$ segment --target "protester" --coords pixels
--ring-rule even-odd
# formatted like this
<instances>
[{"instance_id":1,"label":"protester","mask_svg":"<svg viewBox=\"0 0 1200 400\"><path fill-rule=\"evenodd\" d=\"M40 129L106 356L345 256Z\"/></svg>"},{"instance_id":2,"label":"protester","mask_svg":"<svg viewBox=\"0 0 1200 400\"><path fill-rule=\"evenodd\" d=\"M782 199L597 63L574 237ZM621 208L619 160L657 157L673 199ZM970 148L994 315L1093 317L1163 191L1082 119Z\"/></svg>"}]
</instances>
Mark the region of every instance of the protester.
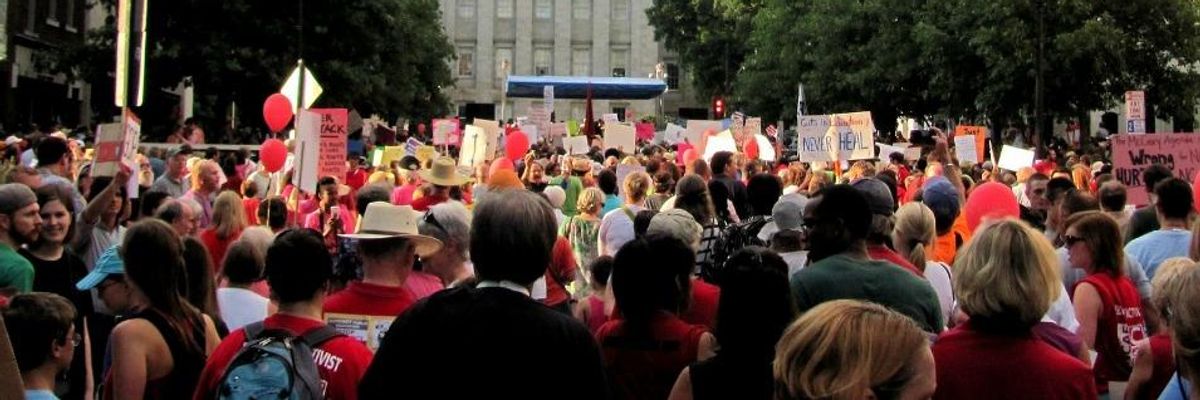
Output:
<instances>
[{"instance_id":1,"label":"protester","mask_svg":"<svg viewBox=\"0 0 1200 400\"><path fill-rule=\"evenodd\" d=\"M449 200L450 187L461 186L467 182L467 178L458 173L456 166L457 162L453 158L447 157L440 157L434 160L430 169L420 171L421 180L432 185L433 191L412 202L412 207L415 211L422 212L426 211L432 206Z\"/></svg>"},{"instance_id":2,"label":"protester","mask_svg":"<svg viewBox=\"0 0 1200 400\"><path fill-rule=\"evenodd\" d=\"M1148 199L1147 205L1137 209L1130 217L1128 228L1123 241L1127 244L1139 237L1159 229L1159 224L1156 204L1157 200L1156 188L1159 183L1173 177L1172 169L1160 164L1153 164L1142 170L1140 178L1144 188L1146 188Z\"/></svg>"},{"instance_id":3,"label":"protester","mask_svg":"<svg viewBox=\"0 0 1200 400\"><path fill-rule=\"evenodd\" d=\"M194 208L190 206L186 200L177 200L173 199L165 202L155 211L155 217L171 225L176 232L181 237L187 237L196 235L198 224L198 215L194 212Z\"/></svg>"},{"instance_id":4,"label":"protester","mask_svg":"<svg viewBox=\"0 0 1200 400\"><path fill-rule=\"evenodd\" d=\"M1154 189L1156 201L1154 205L1160 225L1158 229L1147 233L1127 243L1125 249L1142 267L1149 278L1153 279L1158 266L1163 260L1174 257L1188 257L1192 240L1192 234L1190 230L1189 219L1193 212L1193 203L1192 190L1188 182L1175 178L1168 178L1157 184Z\"/></svg>"},{"instance_id":5,"label":"protester","mask_svg":"<svg viewBox=\"0 0 1200 400\"><path fill-rule=\"evenodd\" d=\"M248 225L240 197L232 191L226 191L218 195L212 210L212 220L209 228L203 230L198 237L202 241L214 264L223 261L228 248L241 234ZM214 265L215 269L220 265Z\"/></svg>"},{"instance_id":6,"label":"protester","mask_svg":"<svg viewBox=\"0 0 1200 400\"><path fill-rule=\"evenodd\" d=\"M1053 250L1040 233L1026 224L1012 220L1000 220L976 233L955 264L955 290L961 310L969 320L940 336L932 348L938 367L938 386L935 398L955 399L982 396L990 398L1040 398L1063 399L1095 398L1095 384L1087 365L1035 336L1033 330L1060 292L1060 282L1054 264Z\"/></svg>"},{"instance_id":7,"label":"protester","mask_svg":"<svg viewBox=\"0 0 1200 400\"><path fill-rule=\"evenodd\" d=\"M927 337L910 318L877 304L852 300L836 300L824 303L803 314L785 330L778 343L772 369L775 385L774 398L779 400L884 398L905 399L927 399L932 397L936 386L934 361L930 351Z\"/></svg>"},{"instance_id":8,"label":"protester","mask_svg":"<svg viewBox=\"0 0 1200 400\"><path fill-rule=\"evenodd\" d=\"M160 221L149 220L132 225L121 246L121 254L132 295L143 306L115 327L111 335L112 365L104 382L105 398L179 399L188 397L196 383L207 356L220 342L213 321L187 302L183 296L184 288L180 286L184 278L183 252L182 243L171 227Z\"/></svg>"},{"instance_id":9,"label":"protester","mask_svg":"<svg viewBox=\"0 0 1200 400\"><path fill-rule=\"evenodd\" d=\"M714 331L719 344L716 355L709 359L692 364L681 372L670 394L670 399L715 398L747 398L770 399L773 392L771 381L771 367L775 352L775 346L784 330L797 314L787 281L787 266L783 259L769 250L758 247L751 247L734 254L723 272L722 300L717 312L717 322Z\"/></svg>"},{"instance_id":10,"label":"protester","mask_svg":"<svg viewBox=\"0 0 1200 400\"><path fill-rule=\"evenodd\" d=\"M82 330L76 325L77 311L67 299L56 294L43 292L34 292L14 296L2 313L4 324L8 334L8 341L11 345L25 390L25 400L44 400L59 399L55 393L57 377L75 363L74 359L82 342ZM88 387L87 394L79 393L84 398L90 398L91 391Z\"/></svg>"},{"instance_id":11,"label":"protester","mask_svg":"<svg viewBox=\"0 0 1200 400\"><path fill-rule=\"evenodd\" d=\"M719 275L724 263L734 252L749 246L765 246L766 242L758 237L765 226L770 223L771 211L774 205L782 194L782 185L778 178L773 175L764 173L751 176L746 188L747 202L744 212L739 211L740 221L726 228L722 233L720 238L713 246L709 271L700 271L702 276L706 279L715 282L719 282L717 275ZM710 183L710 191L715 187ZM721 190L721 186L717 186L715 190Z\"/></svg>"},{"instance_id":12,"label":"protester","mask_svg":"<svg viewBox=\"0 0 1200 400\"><path fill-rule=\"evenodd\" d=\"M585 324L593 334L597 332L603 324L609 320L615 301L609 288L608 283L614 263L612 256L599 256L588 265L588 278L590 293L584 300L579 302L574 311L575 317Z\"/></svg>"},{"instance_id":13,"label":"protester","mask_svg":"<svg viewBox=\"0 0 1200 400\"><path fill-rule=\"evenodd\" d=\"M263 222L274 233L278 233L288 227L289 212L283 199L274 196L264 199L260 204L257 211L259 221Z\"/></svg>"},{"instance_id":14,"label":"protester","mask_svg":"<svg viewBox=\"0 0 1200 400\"><path fill-rule=\"evenodd\" d=\"M325 238L326 246L333 252L337 247L337 237L341 234L353 231L354 225L353 211L339 205L339 201L341 185L332 177L326 176L317 181L317 209L305 216L303 226L305 228L319 232Z\"/></svg>"},{"instance_id":15,"label":"protester","mask_svg":"<svg viewBox=\"0 0 1200 400\"><path fill-rule=\"evenodd\" d=\"M251 289L253 285L263 280L264 257L255 244L244 240L238 240L230 246L221 267L222 275L226 278L228 286L216 289L216 298L221 318L231 330L239 329L248 324L264 320L275 308L268 299Z\"/></svg>"},{"instance_id":16,"label":"protester","mask_svg":"<svg viewBox=\"0 0 1200 400\"><path fill-rule=\"evenodd\" d=\"M74 158L66 140L55 137L48 137L41 141L35 150L38 162L38 171L43 185L51 185L62 186L70 191L71 196L68 200L72 202L73 209L82 210L85 206L84 199L73 182L75 173L74 166ZM32 190L39 187L31 187Z\"/></svg>"},{"instance_id":17,"label":"protester","mask_svg":"<svg viewBox=\"0 0 1200 400\"><path fill-rule=\"evenodd\" d=\"M676 186L675 177L671 171L661 170L653 175L653 181L655 185L654 189L654 193L649 196L646 201L646 205L648 209L657 210L661 210L668 199L675 194Z\"/></svg>"},{"instance_id":18,"label":"protester","mask_svg":"<svg viewBox=\"0 0 1200 400\"><path fill-rule=\"evenodd\" d=\"M644 172L633 172L626 177L623 185L624 203L621 207L603 216L598 233L599 249L600 255L615 255L622 246L635 238L634 222L636 214L644 210L644 201L651 183L648 175Z\"/></svg>"},{"instance_id":19,"label":"protester","mask_svg":"<svg viewBox=\"0 0 1200 400\"><path fill-rule=\"evenodd\" d=\"M197 163L191 174L191 190L178 198L193 201L200 206L201 211L198 216L198 229L207 229L212 222L213 201L220 187L220 178L221 172L219 166L213 160L202 160Z\"/></svg>"},{"instance_id":20,"label":"protester","mask_svg":"<svg viewBox=\"0 0 1200 400\"><path fill-rule=\"evenodd\" d=\"M887 261L913 273L917 276L923 276L924 270L924 264L915 264L887 246L892 242L892 233L896 223L895 210L895 202L891 196L891 190L882 182L874 178L862 178L850 184L856 189L860 191L869 204L869 209L872 214L871 229L867 239L869 256L874 260Z\"/></svg>"},{"instance_id":21,"label":"protester","mask_svg":"<svg viewBox=\"0 0 1200 400\"><path fill-rule=\"evenodd\" d=\"M161 192L144 192L140 195L137 213L137 218L133 220L135 222L145 218L153 218L156 210L168 201L172 200L168 194Z\"/></svg>"},{"instance_id":22,"label":"protester","mask_svg":"<svg viewBox=\"0 0 1200 400\"><path fill-rule=\"evenodd\" d=\"M1147 308L1147 312L1163 323L1159 325L1159 330L1146 340L1135 343L1133 367L1125 394L1125 398L1138 399L1157 399L1176 371L1175 355L1171 343L1173 334L1168 318L1171 308L1169 296L1176 278L1199 268L1200 265L1189 259L1181 257L1166 260L1161 265L1152 282L1153 289L1152 306Z\"/></svg>"},{"instance_id":23,"label":"protester","mask_svg":"<svg viewBox=\"0 0 1200 400\"><path fill-rule=\"evenodd\" d=\"M253 181L247 180L242 186L240 192L242 196L241 202L246 221L249 226L259 225L257 214L257 210L261 201L258 187Z\"/></svg>"},{"instance_id":24,"label":"protester","mask_svg":"<svg viewBox=\"0 0 1200 400\"><path fill-rule=\"evenodd\" d=\"M920 193L920 201L932 211L935 217L937 238L933 251L929 258L947 264L953 263L958 249L966 244L969 239L954 228L961 213L961 204L959 196L953 184L948 180L942 177L933 177L925 181L924 186Z\"/></svg>"},{"instance_id":25,"label":"protester","mask_svg":"<svg viewBox=\"0 0 1200 400\"><path fill-rule=\"evenodd\" d=\"M1038 173L1033 173L1024 182L1021 186L1024 190L1021 194L1021 199L1027 200L1027 204L1023 203L1019 203L1020 216L1022 220L1026 222L1036 229L1041 230L1045 230L1047 214L1051 204L1047 198L1047 183L1049 180L1048 176Z\"/></svg>"},{"instance_id":26,"label":"protester","mask_svg":"<svg viewBox=\"0 0 1200 400\"><path fill-rule=\"evenodd\" d=\"M332 258L319 235L309 230L291 230L281 234L271 246L266 255L265 274L272 291L272 299L278 303L278 312L266 318L260 327L264 330L281 330L292 335L304 335L326 326L322 321L322 309L332 272ZM358 399L357 386L372 358L371 352L360 342L348 336L338 335L313 346L313 360L327 399ZM204 367L192 398L196 400L216 398L222 389L220 385L227 369L247 341L246 329L238 329L225 338L213 352ZM397 388L392 386L393 396Z\"/></svg>"},{"instance_id":27,"label":"protester","mask_svg":"<svg viewBox=\"0 0 1200 400\"><path fill-rule=\"evenodd\" d=\"M791 276L808 263L808 256L807 241L803 219L804 211L809 202L807 198L798 193L781 196L779 201L772 207L772 216L773 232L769 238L770 248L774 251L787 263L788 269L787 276Z\"/></svg>"},{"instance_id":28,"label":"protester","mask_svg":"<svg viewBox=\"0 0 1200 400\"><path fill-rule=\"evenodd\" d=\"M620 398L667 398L676 376L689 364L711 357L716 342L705 326L686 323L678 315L686 306L691 284L690 278L694 250L686 243L673 236L652 234L647 237L630 242L618 252L614 260L611 282L621 317L608 322L596 332L596 338L601 346L613 393ZM647 342L670 344L651 348L636 344Z\"/></svg>"},{"instance_id":29,"label":"protester","mask_svg":"<svg viewBox=\"0 0 1200 400\"><path fill-rule=\"evenodd\" d=\"M17 293L25 293L33 289L35 270L31 262L17 252L24 245L35 243L39 238L43 222L39 212L39 207L35 193L27 186L17 183L0 184L0 296L10 296Z\"/></svg>"},{"instance_id":30,"label":"protester","mask_svg":"<svg viewBox=\"0 0 1200 400\"><path fill-rule=\"evenodd\" d=\"M1100 185L1097 194L1102 211L1115 219L1122 231L1124 238L1124 233L1128 231L1129 223L1132 214L1126 209L1127 199L1127 195L1126 186L1115 180L1111 180Z\"/></svg>"},{"instance_id":31,"label":"protester","mask_svg":"<svg viewBox=\"0 0 1200 400\"><path fill-rule=\"evenodd\" d=\"M424 272L434 275L439 279L444 287L451 288L462 285L470 278L474 276L474 270L469 255L471 215L464 205L458 202L448 202L433 206L420 221L417 229L420 234L439 240L443 246L436 252L421 259Z\"/></svg>"},{"instance_id":32,"label":"protester","mask_svg":"<svg viewBox=\"0 0 1200 400\"><path fill-rule=\"evenodd\" d=\"M724 214L722 205L729 201L734 205L736 219L746 218L750 216L747 188L741 181L734 176L736 169L733 153L722 151L714 154L710 160L712 176L710 183L710 191L713 195L713 200L718 209L718 213ZM723 185L724 191L719 191L713 188L717 184ZM727 219L735 219L730 215Z\"/></svg>"},{"instance_id":33,"label":"protester","mask_svg":"<svg viewBox=\"0 0 1200 400\"><path fill-rule=\"evenodd\" d=\"M1167 324L1172 328L1172 349L1176 356L1178 371L1167 385L1159 398L1166 400L1183 400L1200 396L1200 390L1196 390L1196 382L1200 382L1200 347L1196 344L1200 342L1200 302L1194 301L1200 294L1200 269L1192 269L1181 274L1168 284L1166 298L1172 309L1167 318Z\"/></svg>"},{"instance_id":34,"label":"protester","mask_svg":"<svg viewBox=\"0 0 1200 400\"><path fill-rule=\"evenodd\" d=\"M413 200L413 196L419 186L419 180L415 171L403 169L398 171L397 176L400 184L392 191L392 203L396 205L411 205Z\"/></svg>"},{"instance_id":35,"label":"protester","mask_svg":"<svg viewBox=\"0 0 1200 400\"><path fill-rule=\"evenodd\" d=\"M623 204L622 200L618 195L618 187L617 176L613 170L606 169L601 171L597 177L598 188L604 193L603 209L599 215L606 215L610 212L620 208Z\"/></svg>"},{"instance_id":36,"label":"protester","mask_svg":"<svg viewBox=\"0 0 1200 400\"><path fill-rule=\"evenodd\" d=\"M372 350L378 349L379 340L387 331L388 322L408 309L416 300L409 291L402 289L418 257L427 257L437 252L441 247L441 241L418 233L418 215L408 206L395 206L385 202L372 202L367 208L362 226L358 233L340 235L358 242L358 255L362 258L363 280L350 282L346 289L327 297L323 308L326 322L342 333L352 337L367 339L364 343ZM366 324L354 324L353 321L366 321ZM358 325L366 330L354 330Z\"/></svg>"},{"instance_id":37,"label":"protester","mask_svg":"<svg viewBox=\"0 0 1200 400\"><path fill-rule=\"evenodd\" d=\"M567 393L578 399L603 399L609 397L597 345L585 327L573 318L551 310L529 298L530 288L535 280L544 276L555 241L554 217L548 203L532 191L506 190L477 203L472 221L470 253L480 282L476 288L462 287L442 291L415 305L393 322L359 388L359 398L394 398L397 388L404 388L406 395L416 397L474 398L541 398L560 397ZM536 370L511 367L515 359ZM463 385L460 377L471 376L472 384Z\"/></svg>"},{"instance_id":38,"label":"protester","mask_svg":"<svg viewBox=\"0 0 1200 400\"><path fill-rule=\"evenodd\" d=\"M950 266L938 261L929 260L926 254L932 251L935 245L936 231L936 225L935 218L931 210L922 203L910 202L901 207L896 213L894 229L891 234L891 243L901 256L906 257L912 265L920 265L923 269L923 275L933 288L937 295L945 321L950 322L953 317L956 297L952 285L952 274Z\"/></svg>"},{"instance_id":39,"label":"protester","mask_svg":"<svg viewBox=\"0 0 1200 400\"><path fill-rule=\"evenodd\" d=\"M1070 253L1070 264L1089 273L1075 288L1073 300L1080 326L1077 332L1087 346L1097 352L1094 368L1097 384L1108 386L1108 392L1116 394L1123 393L1132 368L1131 344L1148 336L1142 315L1140 297L1133 285L1123 272L1125 254L1119 246L1121 238L1119 228L1113 219L1097 211L1073 214L1065 224L1066 232L1063 238Z\"/></svg>"},{"instance_id":40,"label":"protester","mask_svg":"<svg viewBox=\"0 0 1200 400\"><path fill-rule=\"evenodd\" d=\"M668 199L662 208L667 209L674 208L686 211L703 227L699 249L696 257L697 269L695 273L699 274L702 270L711 269L713 247L720 241L725 227L719 220L707 185L701 176L693 174L689 174L681 178L675 188L675 195L672 199Z\"/></svg>"},{"instance_id":41,"label":"protester","mask_svg":"<svg viewBox=\"0 0 1200 400\"><path fill-rule=\"evenodd\" d=\"M826 301L838 299L858 299L872 301L892 308L914 319L926 332L940 333L945 325L936 293L928 282L890 263L871 260L867 252L866 240L870 230L871 215L861 212L870 208L860 192L848 185L835 185L825 190L823 194L810 200L805 210L804 223L809 230L808 238L810 245L809 258L812 263L791 277L791 286L800 312L804 312Z\"/></svg>"},{"instance_id":42,"label":"protester","mask_svg":"<svg viewBox=\"0 0 1200 400\"><path fill-rule=\"evenodd\" d=\"M561 227L566 220L566 217L562 210L565 202L565 192L560 186L546 186L541 192L551 204L554 212L557 226Z\"/></svg>"},{"instance_id":43,"label":"protester","mask_svg":"<svg viewBox=\"0 0 1200 400\"><path fill-rule=\"evenodd\" d=\"M216 295L216 266L208 251L202 242L194 237L183 238L184 279L179 285L185 289L183 293L186 300L214 322L219 337L223 338L228 335L229 330L222 319Z\"/></svg>"}]
</instances>

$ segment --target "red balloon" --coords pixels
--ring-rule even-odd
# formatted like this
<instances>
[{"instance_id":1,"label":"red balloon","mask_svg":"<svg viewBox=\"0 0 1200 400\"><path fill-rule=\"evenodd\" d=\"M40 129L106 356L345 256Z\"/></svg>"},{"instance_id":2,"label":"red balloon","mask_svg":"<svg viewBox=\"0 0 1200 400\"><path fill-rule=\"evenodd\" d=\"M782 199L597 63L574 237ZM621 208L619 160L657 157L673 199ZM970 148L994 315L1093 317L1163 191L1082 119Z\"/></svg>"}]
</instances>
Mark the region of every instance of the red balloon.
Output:
<instances>
[{"instance_id":1,"label":"red balloon","mask_svg":"<svg viewBox=\"0 0 1200 400\"><path fill-rule=\"evenodd\" d=\"M491 176L496 174L496 172L503 170L511 170L516 171L513 163L510 159L506 158L498 158L492 162L490 166L488 175Z\"/></svg>"},{"instance_id":2,"label":"red balloon","mask_svg":"<svg viewBox=\"0 0 1200 400\"><path fill-rule=\"evenodd\" d=\"M745 145L743 150L747 158L754 160L759 158L759 147L756 138L751 137Z\"/></svg>"},{"instance_id":3,"label":"red balloon","mask_svg":"<svg viewBox=\"0 0 1200 400\"><path fill-rule=\"evenodd\" d=\"M1019 206L1012 191L1008 186L995 182L987 182L972 190L966 202L965 213L969 229L973 231L986 219L995 219L1007 217L1019 218L1020 212Z\"/></svg>"},{"instance_id":4,"label":"red balloon","mask_svg":"<svg viewBox=\"0 0 1200 400\"><path fill-rule=\"evenodd\" d=\"M272 173L277 172L284 167L287 156L287 149L284 143L277 139L268 139L260 146L260 162L264 169Z\"/></svg>"},{"instance_id":5,"label":"red balloon","mask_svg":"<svg viewBox=\"0 0 1200 400\"><path fill-rule=\"evenodd\" d=\"M694 149L693 145L686 143L680 143L676 145L676 164L685 164L686 160L685 156L688 150Z\"/></svg>"},{"instance_id":6,"label":"red balloon","mask_svg":"<svg viewBox=\"0 0 1200 400\"><path fill-rule=\"evenodd\" d=\"M525 133L519 130L515 130L506 137L505 146L506 155L509 160L518 160L523 158L525 152L529 150L530 146L529 140Z\"/></svg>"},{"instance_id":7,"label":"red balloon","mask_svg":"<svg viewBox=\"0 0 1200 400\"><path fill-rule=\"evenodd\" d=\"M287 97L280 93L275 93L268 97L264 103L263 110L263 115L268 127L273 134L282 131L291 120L294 114L290 101Z\"/></svg>"}]
</instances>

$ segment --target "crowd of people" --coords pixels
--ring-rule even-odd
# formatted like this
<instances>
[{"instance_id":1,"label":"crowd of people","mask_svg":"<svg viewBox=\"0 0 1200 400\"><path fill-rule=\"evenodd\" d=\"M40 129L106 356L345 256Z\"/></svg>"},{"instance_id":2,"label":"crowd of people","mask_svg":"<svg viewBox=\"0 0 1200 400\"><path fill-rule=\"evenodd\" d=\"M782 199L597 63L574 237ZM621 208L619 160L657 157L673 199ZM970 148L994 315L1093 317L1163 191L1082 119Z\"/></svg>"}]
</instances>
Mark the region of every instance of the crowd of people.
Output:
<instances>
[{"instance_id":1,"label":"crowd of people","mask_svg":"<svg viewBox=\"0 0 1200 400\"><path fill-rule=\"evenodd\" d=\"M1138 207L1100 154L1065 154L1017 171L958 163L941 132L917 161L898 153L838 166L766 162L732 151L691 159L650 143L629 154L613 149L575 156L539 143L520 159L464 167L450 154L374 166L352 153L347 176L321 176L311 188L293 186L294 164L270 174L249 154L198 150L185 143L143 155L111 176L93 176L83 146L53 135L37 141L31 160L9 159L0 179L0 309L28 399L181 399L290 397L325 398L839 399L894 398L1184 399L1200 395L1193 384L1200 376L1200 227L1191 179L1156 164L1140 174L1151 201Z\"/></svg>"}]
</instances>

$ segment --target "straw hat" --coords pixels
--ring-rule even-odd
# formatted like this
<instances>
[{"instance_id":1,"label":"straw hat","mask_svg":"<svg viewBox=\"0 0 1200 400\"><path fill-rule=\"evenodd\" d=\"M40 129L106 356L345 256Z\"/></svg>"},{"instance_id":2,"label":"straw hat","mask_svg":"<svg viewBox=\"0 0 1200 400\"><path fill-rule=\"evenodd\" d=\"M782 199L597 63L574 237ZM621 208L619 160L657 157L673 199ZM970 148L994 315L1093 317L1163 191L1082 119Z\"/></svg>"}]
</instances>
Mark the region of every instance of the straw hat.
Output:
<instances>
[{"instance_id":1,"label":"straw hat","mask_svg":"<svg viewBox=\"0 0 1200 400\"><path fill-rule=\"evenodd\" d=\"M459 186L464 184L468 181L467 177L459 173L456 167L456 163L454 159L450 157L443 156L437 158L432 164L430 169L426 170L421 170L419 174L422 180L439 186Z\"/></svg>"},{"instance_id":2,"label":"straw hat","mask_svg":"<svg viewBox=\"0 0 1200 400\"><path fill-rule=\"evenodd\" d=\"M581 172L585 173L592 170L592 163L590 160L583 158L571 158L571 169L576 172Z\"/></svg>"},{"instance_id":3,"label":"straw hat","mask_svg":"<svg viewBox=\"0 0 1200 400\"><path fill-rule=\"evenodd\" d=\"M438 239L418 234L419 214L410 206L398 206L383 202L373 202L368 205L361 222L361 226L356 234L343 234L339 237L363 240L370 240L392 238L403 238L414 242L417 256L424 257L431 255L441 249L442 244Z\"/></svg>"}]
</instances>

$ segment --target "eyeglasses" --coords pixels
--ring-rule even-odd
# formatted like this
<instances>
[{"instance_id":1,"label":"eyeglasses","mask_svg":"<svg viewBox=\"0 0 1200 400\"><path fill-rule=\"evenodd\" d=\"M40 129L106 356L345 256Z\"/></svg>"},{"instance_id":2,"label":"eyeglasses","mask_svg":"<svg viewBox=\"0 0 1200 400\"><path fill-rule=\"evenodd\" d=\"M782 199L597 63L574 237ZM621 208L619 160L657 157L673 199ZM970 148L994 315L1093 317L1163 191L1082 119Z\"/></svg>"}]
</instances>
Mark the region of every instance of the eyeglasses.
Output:
<instances>
[{"instance_id":1,"label":"eyeglasses","mask_svg":"<svg viewBox=\"0 0 1200 400\"><path fill-rule=\"evenodd\" d=\"M447 231L437 220L432 211L427 211L423 219L423 222L430 225L435 228L446 233Z\"/></svg>"},{"instance_id":2,"label":"eyeglasses","mask_svg":"<svg viewBox=\"0 0 1200 400\"><path fill-rule=\"evenodd\" d=\"M1061 237L1063 242L1067 247L1073 246L1076 243L1084 241L1084 238L1076 236L1069 235L1065 235Z\"/></svg>"},{"instance_id":3,"label":"eyeglasses","mask_svg":"<svg viewBox=\"0 0 1200 400\"><path fill-rule=\"evenodd\" d=\"M82 336L80 333L76 333L71 337L71 341L72 347L78 347L82 342Z\"/></svg>"}]
</instances>

